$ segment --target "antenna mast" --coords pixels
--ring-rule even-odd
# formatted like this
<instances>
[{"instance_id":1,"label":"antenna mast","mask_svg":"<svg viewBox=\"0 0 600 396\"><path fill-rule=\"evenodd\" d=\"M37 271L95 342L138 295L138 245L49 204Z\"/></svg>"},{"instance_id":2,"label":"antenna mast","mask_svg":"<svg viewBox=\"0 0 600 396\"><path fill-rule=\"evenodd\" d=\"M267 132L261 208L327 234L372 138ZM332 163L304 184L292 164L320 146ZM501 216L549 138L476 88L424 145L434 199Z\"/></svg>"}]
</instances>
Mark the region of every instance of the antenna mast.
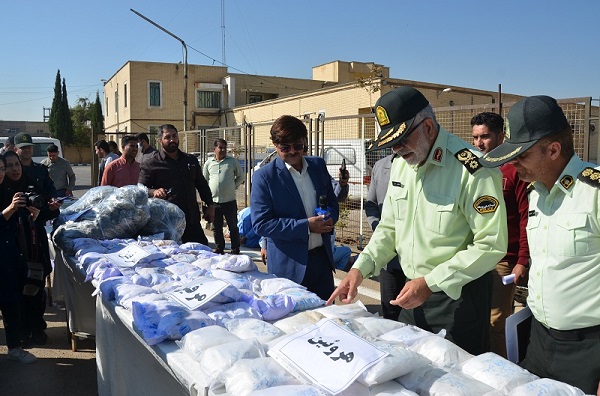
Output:
<instances>
[{"instance_id":1,"label":"antenna mast","mask_svg":"<svg viewBox=\"0 0 600 396\"><path fill-rule=\"evenodd\" d=\"M222 40L222 66L226 66L225 44L225 0L221 0L221 20Z\"/></svg>"}]
</instances>

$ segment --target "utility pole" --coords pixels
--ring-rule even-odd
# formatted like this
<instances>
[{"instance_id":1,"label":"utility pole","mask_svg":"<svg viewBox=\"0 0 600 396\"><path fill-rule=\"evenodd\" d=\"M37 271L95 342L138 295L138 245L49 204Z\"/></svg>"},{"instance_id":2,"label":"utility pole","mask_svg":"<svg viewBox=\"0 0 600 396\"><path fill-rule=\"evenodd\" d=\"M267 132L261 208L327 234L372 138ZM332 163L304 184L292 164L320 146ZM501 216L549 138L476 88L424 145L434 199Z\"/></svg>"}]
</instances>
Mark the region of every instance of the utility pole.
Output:
<instances>
[{"instance_id":1,"label":"utility pole","mask_svg":"<svg viewBox=\"0 0 600 396\"><path fill-rule=\"evenodd\" d=\"M183 104L184 108L183 112L183 116L184 132L187 128L187 90L188 78L187 74L188 58L187 46L183 40L177 36L156 23L135 10L131 9L129 10L161 30L177 40L181 42L184 50L184 73Z\"/></svg>"}]
</instances>

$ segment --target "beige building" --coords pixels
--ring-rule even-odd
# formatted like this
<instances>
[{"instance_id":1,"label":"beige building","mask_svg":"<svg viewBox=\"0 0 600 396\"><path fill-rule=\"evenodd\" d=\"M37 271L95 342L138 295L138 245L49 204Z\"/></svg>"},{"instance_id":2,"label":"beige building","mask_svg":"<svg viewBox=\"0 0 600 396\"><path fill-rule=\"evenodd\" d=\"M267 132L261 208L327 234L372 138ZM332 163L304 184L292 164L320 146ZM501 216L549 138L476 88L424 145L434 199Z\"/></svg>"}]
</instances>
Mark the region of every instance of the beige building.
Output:
<instances>
[{"instance_id":1,"label":"beige building","mask_svg":"<svg viewBox=\"0 0 600 396\"><path fill-rule=\"evenodd\" d=\"M214 66L188 65L186 82L184 78L184 66L180 64L128 61L104 84L105 129L107 134L120 133L154 132L161 125L167 123L173 124L180 130L195 130L223 126L227 126L226 113L237 106L268 100L321 88L324 82L311 80L227 73L227 67ZM183 126L184 114L188 124ZM187 105L184 113L184 98Z\"/></svg>"},{"instance_id":2,"label":"beige building","mask_svg":"<svg viewBox=\"0 0 600 396\"><path fill-rule=\"evenodd\" d=\"M108 139L115 139L117 134L145 132L154 133L161 124L172 123L181 131L187 131L184 150L206 152L206 142L202 143L202 136L213 137L215 132L205 134L199 131L233 128L238 130L231 135L236 145L269 146L268 128L254 127L251 140L244 131L247 125L268 124L281 115L288 114L306 119L311 128L320 128L330 138L374 138L375 130L372 118L363 118L366 126L355 123L355 127L346 127L340 137L340 130L317 122L343 117L358 117L372 113L372 107L380 96L398 86L409 85L419 89L428 99L436 111L440 124L466 140L470 140L470 117L482 111L493 111L505 116L507 111L521 96L499 92L501 87L493 91L391 78L389 67L375 63L334 61L313 67L312 79L301 79L229 73L226 67L197 65L188 65L186 80L182 64L128 61L106 82L104 92L105 128ZM590 125L597 121L597 108L590 108L590 98L575 98L561 103L572 123L579 155L594 162L598 157L598 137L590 134Z\"/></svg>"}]
</instances>

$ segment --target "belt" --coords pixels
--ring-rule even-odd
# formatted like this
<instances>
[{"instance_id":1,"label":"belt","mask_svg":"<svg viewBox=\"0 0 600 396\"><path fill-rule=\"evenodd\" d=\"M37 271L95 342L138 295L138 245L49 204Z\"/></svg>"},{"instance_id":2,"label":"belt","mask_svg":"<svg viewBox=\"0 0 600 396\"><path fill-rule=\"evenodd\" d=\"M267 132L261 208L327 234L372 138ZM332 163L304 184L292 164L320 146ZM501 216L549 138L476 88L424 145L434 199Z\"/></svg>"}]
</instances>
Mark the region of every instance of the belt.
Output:
<instances>
[{"instance_id":1,"label":"belt","mask_svg":"<svg viewBox=\"0 0 600 396\"><path fill-rule=\"evenodd\" d=\"M310 255L319 253L322 250L324 250L324 245L322 245L315 248L309 250L308 253Z\"/></svg>"},{"instance_id":2,"label":"belt","mask_svg":"<svg viewBox=\"0 0 600 396\"><path fill-rule=\"evenodd\" d=\"M558 330L550 328L543 326L543 327L552 338L558 341L581 341L585 339L600 339L600 325L579 329L573 330Z\"/></svg>"}]
</instances>

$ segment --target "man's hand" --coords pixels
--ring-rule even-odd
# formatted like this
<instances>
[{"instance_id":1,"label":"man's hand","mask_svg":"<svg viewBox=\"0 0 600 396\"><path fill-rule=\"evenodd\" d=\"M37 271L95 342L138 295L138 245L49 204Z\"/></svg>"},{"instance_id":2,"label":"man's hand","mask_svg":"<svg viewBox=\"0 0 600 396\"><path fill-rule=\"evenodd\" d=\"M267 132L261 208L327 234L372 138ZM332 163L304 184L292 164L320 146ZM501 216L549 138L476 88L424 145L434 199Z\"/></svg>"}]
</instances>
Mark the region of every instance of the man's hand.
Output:
<instances>
[{"instance_id":1,"label":"man's hand","mask_svg":"<svg viewBox=\"0 0 600 396\"><path fill-rule=\"evenodd\" d=\"M329 218L325 221L322 216L314 216L308 218L309 228L310 232L315 233L320 233L318 234L327 233L333 231L334 222L333 224L333 218Z\"/></svg>"},{"instance_id":2,"label":"man's hand","mask_svg":"<svg viewBox=\"0 0 600 396\"><path fill-rule=\"evenodd\" d=\"M262 262L265 264L266 264L267 256L267 252L266 248L261 248L260 253Z\"/></svg>"},{"instance_id":3,"label":"man's hand","mask_svg":"<svg viewBox=\"0 0 600 396\"><path fill-rule=\"evenodd\" d=\"M516 264L511 273L515 275L515 279L514 281L515 285L522 286L526 286L528 281L528 270L524 265Z\"/></svg>"},{"instance_id":4,"label":"man's hand","mask_svg":"<svg viewBox=\"0 0 600 396\"><path fill-rule=\"evenodd\" d=\"M343 187L347 185L349 180L349 171L346 169L342 169L340 166L338 176L338 180L339 184Z\"/></svg>"},{"instance_id":5,"label":"man's hand","mask_svg":"<svg viewBox=\"0 0 600 396\"><path fill-rule=\"evenodd\" d=\"M390 301L390 304L399 306L406 309L410 309L415 308L423 304L432 293L425 281L426 280L422 277L407 282L395 300Z\"/></svg>"},{"instance_id":6,"label":"man's hand","mask_svg":"<svg viewBox=\"0 0 600 396\"><path fill-rule=\"evenodd\" d=\"M158 188L153 191L153 197L156 198L162 199L166 199L168 194L167 195L167 190L163 188Z\"/></svg>"},{"instance_id":7,"label":"man's hand","mask_svg":"<svg viewBox=\"0 0 600 396\"><path fill-rule=\"evenodd\" d=\"M214 219L215 211L215 206L216 205L212 204L208 206L204 215L204 219L210 223L213 223Z\"/></svg>"},{"instance_id":8,"label":"man's hand","mask_svg":"<svg viewBox=\"0 0 600 396\"><path fill-rule=\"evenodd\" d=\"M327 306L331 305L339 295L339 300L343 303L351 303L358 294L358 286L362 283L363 279L362 273L358 269L352 268L348 273L343 279L338 287L334 291L329 298L326 303Z\"/></svg>"},{"instance_id":9,"label":"man's hand","mask_svg":"<svg viewBox=\"0 0 600 396\"><path fill-rule=\"evenodd\" d=\"M58 210L62 204L62 201L58 201L54 198L52 198L48 204L48 206L51 211Z\"/></svg>"}]
</instances>

